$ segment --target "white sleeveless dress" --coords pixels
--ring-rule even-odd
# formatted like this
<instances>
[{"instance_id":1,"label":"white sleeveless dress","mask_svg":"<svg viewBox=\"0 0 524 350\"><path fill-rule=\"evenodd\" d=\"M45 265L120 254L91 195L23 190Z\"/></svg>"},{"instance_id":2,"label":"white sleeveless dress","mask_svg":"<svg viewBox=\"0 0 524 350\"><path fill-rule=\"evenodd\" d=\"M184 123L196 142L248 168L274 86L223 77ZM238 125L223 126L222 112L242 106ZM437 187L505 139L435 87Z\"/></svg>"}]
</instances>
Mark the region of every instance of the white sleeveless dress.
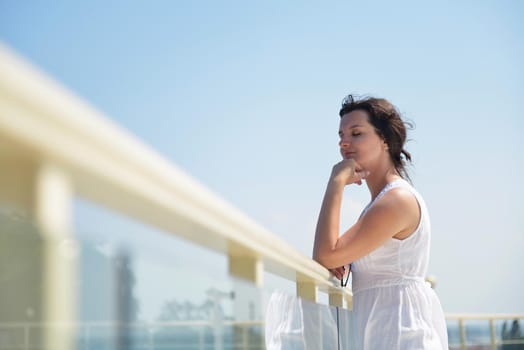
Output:
<instances>
[{"instance_id":1,"label":"white sleeveless dress","mask_svg":"<svg viewBox=\"0 0 524 350\"><path fill-rule=\"evenodd\" d=\"M424 279L427 272L430 247L430 224L428 212L422 197L407 181L400 179L388 184L364 210L362 216L382 196L392 188L401 187L411 192L417 199L421 212L420 224L409 237L403 240L392 238L379 248L362 258L352 263L353 317L352 336L356 350L377 350L448 349L447 333L445 319L438 297Z\"/></svg>"}]
</instances>

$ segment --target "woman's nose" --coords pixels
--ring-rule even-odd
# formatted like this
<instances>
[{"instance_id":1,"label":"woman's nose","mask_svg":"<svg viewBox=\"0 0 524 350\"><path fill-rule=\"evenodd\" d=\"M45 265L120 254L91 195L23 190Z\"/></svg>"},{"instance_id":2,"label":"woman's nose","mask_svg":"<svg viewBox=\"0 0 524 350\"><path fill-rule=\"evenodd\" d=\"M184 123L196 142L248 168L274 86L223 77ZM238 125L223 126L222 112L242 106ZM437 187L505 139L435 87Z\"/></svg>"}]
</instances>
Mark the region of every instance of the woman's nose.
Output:
<instances>
[{"instance_id":1,"label":"woman's nose","mask_svg":"<svg viewBox=\"0 0 524 350\"><path fill-rule=\"evenodd\" d=\"M341 139L339 142L339 147L342 148L347 148L349 145L349 143L347 139Z\"/></svg>"}]
</instances>

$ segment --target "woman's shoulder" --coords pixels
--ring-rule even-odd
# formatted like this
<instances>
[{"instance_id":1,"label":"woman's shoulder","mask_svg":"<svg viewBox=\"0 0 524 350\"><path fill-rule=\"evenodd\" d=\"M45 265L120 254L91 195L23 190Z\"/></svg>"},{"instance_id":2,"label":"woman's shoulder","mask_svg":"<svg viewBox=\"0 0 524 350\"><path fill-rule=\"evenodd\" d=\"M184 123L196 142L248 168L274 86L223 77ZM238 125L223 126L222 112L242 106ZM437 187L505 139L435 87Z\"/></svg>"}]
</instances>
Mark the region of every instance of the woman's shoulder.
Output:
<instances>
[{"instance_id":1,"label":"woman's shoulder","mask_svg":"<svg viewBox=\"0 0 524 350\"><path fill-rule=\"evenodd\" d=\"M398 212L407 213L407 214L411 213L418 218L420 212L419 203L420 199L417 191L413 187L413 186L403 179L399 179L389 183L375 200L372 206L379 206L385 208L389 207Z\"/></svg>"},{"instance_id":2,"label":"woman's shoulder","mask_svg":"<svg viewBox=\"0 0 524 350\"><path fill-rule=\"evenodd\" d=\"M420 201L422 200L412 186L408 184L408 186L397 186L393 187L385 193L380 200L381 201L380 205L391 208L401 215L406 227L396 238L403 239L405 238L418 227L422 217L423 205Z\"/></svg>"},{"instance_id":3,"label":"woman's shoulder","mask_svg":"<svg viewBox=\"0 0 524 350\"><path fill-rule=\"evenodd\" d=\"M377 204L379 203L382 205L400 207L413 207L418 210L418 203L414 188L402 185L403 186L395 186L390 188L382 194L382 196L376 200Z\"/></svg>"}]
</instances>

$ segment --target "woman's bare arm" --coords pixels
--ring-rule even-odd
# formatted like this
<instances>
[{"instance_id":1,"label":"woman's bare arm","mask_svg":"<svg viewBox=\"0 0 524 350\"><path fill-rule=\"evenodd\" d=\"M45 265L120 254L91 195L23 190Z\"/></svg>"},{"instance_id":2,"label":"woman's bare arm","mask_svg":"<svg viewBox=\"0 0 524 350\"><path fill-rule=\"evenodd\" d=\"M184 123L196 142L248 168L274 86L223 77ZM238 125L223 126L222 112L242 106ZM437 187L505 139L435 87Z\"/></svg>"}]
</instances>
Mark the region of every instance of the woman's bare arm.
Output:
<instances>
[{"instance_id":1,"label":"woman's bare arm","mask_svg":"<svg viewBox=\"0 0 524 350\"><path fill-rule=\"evenodd\" d=\"M340 207L339 197L337 192L326 191L326 195L322 207L316 234L314 259L329 269L341 266L354 261L368 254L382 245L389 239L401 232L415 227L418 220L418 205L415 199L408 191L396 189L388 192L377 201L373 205L362 218L345 233L342 237L338 238L338 222L335 227L334 221L339 219ZM338 214L329 212L331 210L337 210ZM323 209L328 212L322 213Z\"/></svg>"},{"instance_id":2,"label":"woman's bare arm","mask_svg":"<svg viewBox=\"0 0 524 350\"><path fill-rule=\"evenodd\" d=\"M339 238L339 233L340 211L343 192L345 185L342 181L329 181L328 183L322 204L316 228L315 239L313 254L313 259L321 263L322 265L322 259L325 253L333 249L336 245ZM341 267L343 263L337 266L332 266L329 268Z\"/></svg>"}]
</instances>

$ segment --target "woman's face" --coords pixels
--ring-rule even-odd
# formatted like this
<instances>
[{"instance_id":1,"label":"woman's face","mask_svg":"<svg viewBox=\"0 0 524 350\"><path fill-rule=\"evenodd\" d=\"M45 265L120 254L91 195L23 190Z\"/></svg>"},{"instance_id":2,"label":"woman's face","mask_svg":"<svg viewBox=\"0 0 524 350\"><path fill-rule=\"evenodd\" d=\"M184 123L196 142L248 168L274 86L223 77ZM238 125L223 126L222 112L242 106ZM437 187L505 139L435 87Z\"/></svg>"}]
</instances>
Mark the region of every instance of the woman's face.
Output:
<instances>
[{"instance_id":1,"label":"woman's face","mask_svg":"<svg viewBox=\"0 0 524 350\"><path fill-rule=\"evenodd\" d=\"M339 144L341 154L344 159L353 159L365 169L372 168L375 163L387 159L386 144L383 140L377 133L374 128L369 122L367 112L360 110L355 110L342 116L340 121L339 134L340 139Z\"/></svg>"}]
</instances>

